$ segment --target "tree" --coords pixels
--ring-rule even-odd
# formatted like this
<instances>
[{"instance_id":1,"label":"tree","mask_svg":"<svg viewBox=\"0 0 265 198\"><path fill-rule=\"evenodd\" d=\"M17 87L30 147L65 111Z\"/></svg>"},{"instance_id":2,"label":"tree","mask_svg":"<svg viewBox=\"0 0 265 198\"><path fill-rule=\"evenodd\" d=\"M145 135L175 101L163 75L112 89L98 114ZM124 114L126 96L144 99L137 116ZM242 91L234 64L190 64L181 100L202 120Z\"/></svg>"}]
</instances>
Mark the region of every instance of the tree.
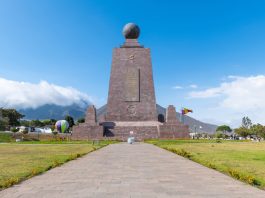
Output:
<instances>
[{"instance_id":1,"label":"tree","mask_svg":"<svg viewBox=\"0 0 265 198\"><path fill-rule=\"evenodd\" d=\"M85 118L80 118L76 121L79 123L84 123L85 122Z\"/></svg>"},{"instance_id":2,"label":"tree","mask_svg":"<svg viewBox=\"0 0 265 198\"><path fill-rule=\"evenodd\" d=\"M243 127L240 127L236 129L235 128L235 133L242 137L246 138L247 136L251 134L251 130L242 126Z\"/></svg>"},{"instance_id":3,"label":"tree","mask_svg":"<svg viewBox=\"0 0 265 198\"><path fill-rule=\"evenodd\" d=\"M30 125L30 121L26 120L21 120L20 123L21 126L29 127Z\"/></svg>"},{"instance_id":4,"label":"tree","mask_svg":"<svg viewBox=\"0 0 265 198\"><path fill-rule=\"evenodd\" d=\"M53 119L50 119L51 125L51 130L54 131L55 129L55 125L57 121L58 120Z\"/></svg>"},{"instance_id":5,"label":"tree","mask_svg":"<svg viewBox=\"0 0 265 198\"><path fill-rule=\"evenodd\" d=\"M242 127L249 129L251 129L249 128L253 125L252 124L251 120L247 117L243 117L242 120Z\"/></svg>"},{"instance_id":6,"label":"tree","mask_svg":"<svg viewBox=\"0 0 265 198\"><path fill-rule=\"evenodd\" d=\"M0 110L3 117L8 119L8 125L11 126L18 126L20 124L19 121L20 119L24 117L25 116L19 113L19 112L14 109L7 109L1 108Z\"/></svg>"},{"instance_id":7,"label":"tree","mask_svg":"<svg viewBox=\"0 0 265 198\"><path fill-rule=\"evenodd\" d=\"M36 127L41 127L45 126L45 124L39 120L38 119L36 120L32 120L30 123L31 126Z\"/></svg>"},{"instance_id":8,"label":"tree","mask_svg":"<svg viewBox=\"0 0 265 198\"><path fill-rule=\"evenodd\" d=\"M44 120L40 121L42 122L44 126L53 125L55 125L56 121L55 119L46 119L48 120Z\"/></svg>"},{"instance_id":9,"label":"tree","mask_svg":"<svg viewBox=\"0 0 265 198\"><path fill-rule=\"evenodd\" d=\"M45 126L50 125L51 125L51 120L49 119L45 120L42 120L42 122Z\"/></svg>"},{"instance_id":10,"label":"tree","mask_svg":"<svg viewBox=\"0 0 265 198\"><path fill-rule=\"evenodd\" d=\"M50 119L51 125L56 125L54 124L58 121L54 119Z\"/></svg>"},{"instance_id":11,"label":"tree","mask_svg":"<svg viewBox=\"0 0 265 198\"><path fill-rule=\"evenodd\" d=\"M19 130L19 128L14 127L12 128L11 129L12 134L13 132L13 137L15 137L15 132L16 134Z\"/></svg>"},{"instance_id":12,"label":"tree","mask_svg":"<svg viewBox=\"0 0 265 198\"><path fill-rule=\"evenodd\" d=\"M6 129L8 125L8 119L7 118L1 117L1 114L0 117L0 130L6 130Z\"/></svg>"},{"instance_id":13,"label":"tree","mask_svg":"<svg viewBox=\"0 0 265 198\"><path fill-rule=\"evenodd\" d=\"M4 109L0 108L0 130L6 130L8 126L8 118L4 117L3 116L3 110Z\"/></svg>"},{"instance_id":14,"label":"tree","mask_svg":"<svg viewBox=\"0 0 265 198\"><path fill-rule=\"evenodd\" d=\"M72 118L70 115L66 115L68 116L65 116L65 120L69 123L69 126L70 128L75 125L74 122L73 116Z\"/></svg>"},{"instance_id":15,"label":"tree","mask_svg":"<svg viewBox=\"0 0 265 198\"><path fill-rule=\"evenodd\" d=\"M217 131L214 135L215 138L225 138L225 136L221 131Z\"/></svg>"},{"instance_id":16,"label":"tree","mask_svg":"<svg viewBox=\"0 0 265 198\"><path fill-rule=\"evenodd\" d=\"M252 134L256 135L256 136L261 138L265 138L265 126L264 126L260 124L255 124L253 125L252 125L250 129Z\"/></svg>"},{"instance_id":17,"label":"tree","mask_svg":"<svg viewBox=\"0 0 265 198\"><path fill-rule=\"evenodd\" d=\"M233 131L232 130L229 126L225 125L221 125L217 127L216 132L220 131L224 133L229 132L229 133Z\"/></svg>"}]
</instances>

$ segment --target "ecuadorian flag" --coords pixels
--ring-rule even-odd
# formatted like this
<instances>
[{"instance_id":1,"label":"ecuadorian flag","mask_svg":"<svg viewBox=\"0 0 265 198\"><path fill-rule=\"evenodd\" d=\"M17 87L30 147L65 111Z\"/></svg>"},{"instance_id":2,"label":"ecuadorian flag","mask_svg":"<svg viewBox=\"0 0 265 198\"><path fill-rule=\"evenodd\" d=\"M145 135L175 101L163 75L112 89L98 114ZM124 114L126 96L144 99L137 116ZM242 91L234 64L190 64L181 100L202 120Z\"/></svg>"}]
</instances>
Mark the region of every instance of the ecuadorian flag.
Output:
<instances>
[{"instance_id":1,"label":"ecuadorian flag","mask_svg":"<svg viewBox=\"0 0 265 198\"><path fill-rule=\"evenodd\" d=\"M183 108L182 111L183 116L184 115L190 112L191 112L192 114L193 110L187 108Z\"/></svg>"}]
</instances>

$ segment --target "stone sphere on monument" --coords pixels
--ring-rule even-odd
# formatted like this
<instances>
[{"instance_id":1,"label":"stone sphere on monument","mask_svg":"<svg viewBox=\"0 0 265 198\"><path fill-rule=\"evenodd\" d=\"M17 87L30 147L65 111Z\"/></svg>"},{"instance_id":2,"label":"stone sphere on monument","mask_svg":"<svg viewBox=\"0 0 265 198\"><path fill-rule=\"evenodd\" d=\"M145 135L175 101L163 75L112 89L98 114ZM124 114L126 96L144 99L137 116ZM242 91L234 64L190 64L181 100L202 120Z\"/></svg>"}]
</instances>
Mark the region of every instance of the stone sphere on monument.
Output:
<instances>
[{"instance_id":1,"label":"stone sphere on monument","mask_svg":"<svg viewBox=\"0 0 265 198\"><path fill-rule=\"evenodd\" d=\"M133 23L128 23L123 27L123 31L122 32L125 38L128 39L136 39L138 38L140 34L140 30L139 26Z\"/></svg>"}]
</instances>

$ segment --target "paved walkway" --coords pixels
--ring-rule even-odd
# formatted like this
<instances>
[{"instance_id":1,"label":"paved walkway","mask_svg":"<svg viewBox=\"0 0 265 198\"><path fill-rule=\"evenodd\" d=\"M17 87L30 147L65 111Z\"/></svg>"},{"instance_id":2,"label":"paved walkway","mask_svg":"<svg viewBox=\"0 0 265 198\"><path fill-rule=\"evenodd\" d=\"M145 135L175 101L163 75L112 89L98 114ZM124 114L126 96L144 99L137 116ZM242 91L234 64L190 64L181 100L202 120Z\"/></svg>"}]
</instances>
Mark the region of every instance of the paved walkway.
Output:
<instances>
[{"instance_id":1,"label":"paved walkway","mask_svg":"<svg viewBox=\"0 0 265 198\"><path fill-rule=\"evenodd\" d=\"M152 145L140 143L136 143L132 145L124 143L107 146L76 160L70 162L62 166L51 170L46 173L23 182L20 184L0 192L0 198L13 198L17 197L28 198L37 198L46 197L50 198L57 197L63 198L70 197L91 197L95 198L100 197L104 198L113 197L120 197L125 198L130 197L149 198L176 197L191 198L196 197L223 198L238 197L265 198L265 192L235 180L216 171L207 168L181 157Z\"/></svg>"}]
</instances>

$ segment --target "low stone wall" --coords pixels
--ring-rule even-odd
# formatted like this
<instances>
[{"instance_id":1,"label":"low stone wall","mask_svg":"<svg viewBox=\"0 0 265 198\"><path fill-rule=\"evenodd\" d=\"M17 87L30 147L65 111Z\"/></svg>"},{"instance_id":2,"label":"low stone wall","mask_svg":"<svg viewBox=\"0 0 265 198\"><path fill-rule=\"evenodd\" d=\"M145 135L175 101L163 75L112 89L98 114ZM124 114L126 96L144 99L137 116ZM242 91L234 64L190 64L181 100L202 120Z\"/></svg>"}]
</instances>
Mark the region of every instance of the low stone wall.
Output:
<instances>
[{"instance_id":1,"label":"low stone wall","mask_svg":"<svg viewBox=\"0 0 265 198\"><path fill-rule=\"evenodd\" d=\"M73 129L73 133L71 137L72 140L81 140L98 139L102 139L103 137L103 126L96 126L81 125L77 126L74 126Z\"/></svg>"},{"instance_id":2,"label":"low stone wall","mask_svg":"<svg viewBox=\"0 0 265 198\"><path fill-rule=\"evenodd\" d=\"M71 139L71 133L59 133L56 135L55 135L51 133L42 133L32 132L25 134L19 132L15 134L14 138L17 139L23 139L27 141L34 141L38 140L42 141L59 140L64 140Z\"/></svg>"},{"instance_id":3,"label":"low stone wall","mask_svg":"<svg viewBox=\"0 0 265 198\"><path fill-rule=\"evenodd\" d=\"M106 128L104 134L107 137L114 137L117 139L124 141L126 141L128 137L132 136L135 137L136 140L141 141L145 139L155 139L159 138L158 133L157 127L155 126L116 126L113 128ZM130 131L133 131L133 134L131 135L130 136Z\"/></svg>"},{"instance_id":4,"label":"low stone wall","mask_svg":"<svg viewBox=\"0 0 265 198\"><path fill-rule=\"evenodd\" d=\"M164 125L160 126L160 138L167 139L184 138L189 138L189 130L187 125Z\"/></svg>"}]
</instances>

